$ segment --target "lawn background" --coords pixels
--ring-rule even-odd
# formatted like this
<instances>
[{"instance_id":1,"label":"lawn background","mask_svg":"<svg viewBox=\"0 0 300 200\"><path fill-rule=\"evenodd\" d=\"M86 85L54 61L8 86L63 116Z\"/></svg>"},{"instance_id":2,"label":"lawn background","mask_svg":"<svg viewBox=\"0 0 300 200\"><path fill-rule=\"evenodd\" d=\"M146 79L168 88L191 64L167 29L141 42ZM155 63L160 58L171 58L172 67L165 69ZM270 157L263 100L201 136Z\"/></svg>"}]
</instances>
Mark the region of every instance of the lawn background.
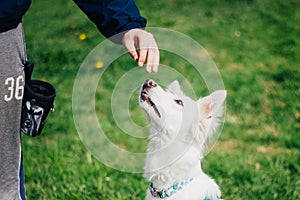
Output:
<instances>
[{"instance_id":1,"label":"lawn background","mask_svg":"<svg viewBox=\"0 0 300 200\"><path fill-rule=\"evenodd\" d=\"M275 199L292 200L300 199L300 134L300 65L300 25L300 0L294 0L225 0L221 1L213 0L173 0L155 1L137 0L136 2L143 16L147 18L149 27L164 27L181 32L191 37L205 48L218 66L228 93L226 121L219 141L213 150L204 160L202 166L205 172L212 176L221 187L224 199ZM72 115L72 92L74 80L81 63L91 50L104 39L83 13L69 0L47 0L43 1L33 1L31 8L25 16L23 21L26 37L28 59L36 64L34 78L46 80L52 83L57 89L55 112L50 115L42 135L36 138L22 137L22 141L28 199L63 199L143 199L148 185L141 174L124 173L107 167L92 157L83 145L76 131ZM98 96L97 106L105 111L96 113L105 120L107 134L112 141L134 151L145 148L146 141L136 142L127 138L114 124L110 109L109 98ZM104 86L98 90L109 97L116 81L134 65L129 56L124 56L112 64L103 78ZM161 63L175 68L188 77L199 96L206 95L205 85L194 77L187 63L166 52L161 52ZM142 114L137 105L136 99L132 98L131 103L132 116L141 116ZM83 33L87 35L86 39L80 41L79 36ZM146 123L141 119L136 118L142 124Z\"/></svg>"}]
</instances>

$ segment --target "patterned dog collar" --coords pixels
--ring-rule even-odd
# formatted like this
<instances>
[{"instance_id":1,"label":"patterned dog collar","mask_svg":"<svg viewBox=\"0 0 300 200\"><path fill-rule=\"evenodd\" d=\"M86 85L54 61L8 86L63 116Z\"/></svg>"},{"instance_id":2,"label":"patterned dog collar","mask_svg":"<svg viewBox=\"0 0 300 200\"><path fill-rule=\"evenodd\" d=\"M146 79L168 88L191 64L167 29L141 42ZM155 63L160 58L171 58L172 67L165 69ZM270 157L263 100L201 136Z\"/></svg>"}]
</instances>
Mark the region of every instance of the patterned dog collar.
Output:
<instances>
[{"instance_id":1,"label":"patterned dog collar","mask_svg":"<svg viewBox=\"0 0 300 200\"><path fill-rule=\"evenodd\" d=\"M192 177L191 179L183 181L182 181L179 183L177 183L165 190L164 189L160 190L157 190L157 189L153 187L153 183L150 184L149 189L153 197L154 197L162 199L166 199L170 197L176 193L176 192L180 191L183 187L187 185L194 180L193 179ZM208 197L206 197L202 200L214 200ZM218 198L215 200L222 200L224 199Z\"/></svg>"},{"instance_id":2,"label":"patterned dog collar","mask_svg":"<svg viewBox=\"0 0 300 200\"><path fill-rule=\"evenodd\" d=\"M168 198L180 190L185 186L189 184L193 179L192 177L191 179L183 181L182 181L179 183L177 183L167 189L157 190L157 189L153 187L153 183L150 184L149 189L153 197L158 197L162 199L166 199Z\"/></svg>"},{"instance_id":3,"label":"patterned dog collar","mask_svg":"<svg viewBox=\"0 0 300 200\"><path fill-rule=\"evenodd\" d=\"M206 197L202 200L212 200L214 199ZM216 200L224 200L218 197L217 198Z\"/></svg>"}]
</instances>

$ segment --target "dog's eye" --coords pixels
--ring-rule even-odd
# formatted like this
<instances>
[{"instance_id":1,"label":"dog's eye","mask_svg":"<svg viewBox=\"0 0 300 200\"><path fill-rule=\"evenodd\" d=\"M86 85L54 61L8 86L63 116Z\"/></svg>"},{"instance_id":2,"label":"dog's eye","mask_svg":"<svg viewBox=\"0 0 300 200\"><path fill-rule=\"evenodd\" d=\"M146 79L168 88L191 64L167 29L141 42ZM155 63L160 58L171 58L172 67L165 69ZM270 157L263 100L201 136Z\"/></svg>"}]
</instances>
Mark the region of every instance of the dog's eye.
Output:
<instances>
[{"instance_id":1,"label":"dog's eye","mask_svg":"<svg viewBox=\"0 0 300 200\"><path fill-rule=\"evenodd\" d=\"M183 101L179 99L174 99L175 102L179 105L184 106L183 103Z\"/></svg>"}]
</instances>

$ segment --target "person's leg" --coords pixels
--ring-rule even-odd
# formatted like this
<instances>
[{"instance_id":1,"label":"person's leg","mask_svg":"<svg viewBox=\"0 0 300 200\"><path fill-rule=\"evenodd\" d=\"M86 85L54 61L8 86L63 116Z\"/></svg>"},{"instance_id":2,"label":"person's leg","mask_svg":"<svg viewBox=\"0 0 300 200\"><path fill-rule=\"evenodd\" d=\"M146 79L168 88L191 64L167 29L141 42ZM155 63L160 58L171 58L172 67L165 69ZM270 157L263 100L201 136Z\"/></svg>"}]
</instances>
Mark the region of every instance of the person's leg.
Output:
<instances>
[{"instance_id":1,"label":"person's leg","mask_svg":"<svg viewBox=\"0 0 300 200\"><path fill-rule=\"evenodd\" d=\"M11 200L20 199L25 200L24 184L24 179L23 169L23 165L21 165L21 155L20 130L21 108L25 82L24 71L24 64L26 60L26 54L23 30L22 23L17 28L4 32L0 33L0 199Z\"/></svg>"}]
</instances>

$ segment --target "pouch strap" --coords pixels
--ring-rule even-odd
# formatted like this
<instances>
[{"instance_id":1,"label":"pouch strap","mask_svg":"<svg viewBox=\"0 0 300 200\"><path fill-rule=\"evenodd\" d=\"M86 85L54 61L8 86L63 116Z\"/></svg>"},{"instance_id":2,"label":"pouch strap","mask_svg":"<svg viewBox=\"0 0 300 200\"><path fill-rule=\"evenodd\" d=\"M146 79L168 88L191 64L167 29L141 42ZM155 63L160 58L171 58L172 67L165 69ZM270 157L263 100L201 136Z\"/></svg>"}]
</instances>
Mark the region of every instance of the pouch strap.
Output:
<instances>
[{"instance_id":1,"label":"pouch strap","mask_svg":"<svg viewBox=\"0 0 300 200\"><path fill-rule=\"evenodd\" d=\"M32 74L34 66L34 64L27 61L26 62L24 65L25 81L25 83L28 83L31 79Z\"/></svg>"}]
</instances>

